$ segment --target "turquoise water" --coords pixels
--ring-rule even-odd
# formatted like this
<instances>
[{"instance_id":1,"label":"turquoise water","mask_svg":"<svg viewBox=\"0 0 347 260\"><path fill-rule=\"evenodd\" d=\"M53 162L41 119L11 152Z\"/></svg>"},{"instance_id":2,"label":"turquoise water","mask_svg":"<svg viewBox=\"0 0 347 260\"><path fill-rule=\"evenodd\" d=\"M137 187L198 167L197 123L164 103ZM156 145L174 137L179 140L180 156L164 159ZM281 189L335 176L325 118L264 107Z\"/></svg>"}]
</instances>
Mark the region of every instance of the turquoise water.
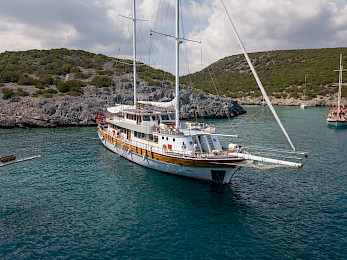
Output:
<instances>
[{"instance_id":1,"label":"turquoise water","mask_svg":"<svg viewBox=\"0 0 347 260\"><path fill-rule=\"evenodd\" d=\"M20 258L107 259L147 259L159 258L180 259L247 259L251 258L274 259L346 259L346 215L347 159L346 155L347 129L339 130L326 127L325 118L328 108L313 108L302 110L292 107L277 107L278 112L297 149L310 152L310 158L306 160L303 170L274 169L268 170L244 168L237 172L229 188L170 175L150 170L131 163L106 150L98 140L95 127L37 129L22 129L0 130L0 156L14 154L20 157L42 154L43 158L0 168L0 259ZM248 113L233 120L237 134L242 136L236 140L248 144L259 144L287 149L290 148L267 108L246 107ZM221 132L231 134L235 133L227 120L204 120L215 124Z\"/></svg>"}]
</instances>

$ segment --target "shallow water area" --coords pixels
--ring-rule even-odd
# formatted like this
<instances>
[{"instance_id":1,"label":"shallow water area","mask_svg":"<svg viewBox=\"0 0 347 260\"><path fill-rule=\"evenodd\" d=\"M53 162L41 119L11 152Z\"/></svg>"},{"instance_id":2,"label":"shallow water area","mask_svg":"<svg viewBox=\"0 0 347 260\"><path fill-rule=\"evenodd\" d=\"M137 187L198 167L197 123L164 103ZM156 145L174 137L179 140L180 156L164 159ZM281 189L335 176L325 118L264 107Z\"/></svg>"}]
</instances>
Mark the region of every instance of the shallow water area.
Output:
<instances>
[{"instance_id":1,"label":"shallow water area","mask_svg":"<svg viewBox=\"0 0 347 260\"><path fill-rule=\"evenodd\" d=\"M303 111L296 107L275 107L297 150L310 152L310 157L304 161L304 168L300 170L281 168L265 170L246 167L236 172L230 188L153 171L131 163L105 149L98 139L95 127L32 129L0 129L0 156L14 154L18 157L42 154L42 158L0 168L0 259L25 258L124 258L147 259L157 258L230 259L268 258L289 259L297 258L332 259L346 259L346 188L347 184L345 147L347 143L347 129L339 130L327 127L325 119L330 108L311 108ZM215 125L220 133L240 135L233 142L286 149L290 148L268 109L257 106L245 106L248 113L231 120L233 127L229 124L229 120L204 120Z\"/></svg>"}]
</instances>

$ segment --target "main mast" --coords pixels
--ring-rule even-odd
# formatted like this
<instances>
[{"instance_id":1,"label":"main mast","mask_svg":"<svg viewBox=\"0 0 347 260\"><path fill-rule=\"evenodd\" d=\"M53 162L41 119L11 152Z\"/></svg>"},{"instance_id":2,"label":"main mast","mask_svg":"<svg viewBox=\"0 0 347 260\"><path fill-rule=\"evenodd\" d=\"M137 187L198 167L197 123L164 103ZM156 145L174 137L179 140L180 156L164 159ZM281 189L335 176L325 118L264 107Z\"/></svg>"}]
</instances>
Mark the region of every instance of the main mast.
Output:
<instances>
[{"instance_id":1,"label":"main mast","mask_svg":"<svg viewBox=\"0 0 347 260\"><path fill-rule=\"evenodd\" d=\"M176 76L175 80L176 98L176 106L175 104L176 114L175 116L176 120L176 127L178 130L179 126L179 46L180 42L179 35L179 0L176 0L176 43Z\"/></svg>"},{"instance_id":2,"label":"main mast","mask_svg":"<svg viewBox=\"0 0 347 260\"><path fill-rule=\"evenodd\" d=\"M136 107L137 99L137 91L136 68L136 15L135 0L133 0L133 62L134 86L134 104Z\"/></svg>"}]
</instances>

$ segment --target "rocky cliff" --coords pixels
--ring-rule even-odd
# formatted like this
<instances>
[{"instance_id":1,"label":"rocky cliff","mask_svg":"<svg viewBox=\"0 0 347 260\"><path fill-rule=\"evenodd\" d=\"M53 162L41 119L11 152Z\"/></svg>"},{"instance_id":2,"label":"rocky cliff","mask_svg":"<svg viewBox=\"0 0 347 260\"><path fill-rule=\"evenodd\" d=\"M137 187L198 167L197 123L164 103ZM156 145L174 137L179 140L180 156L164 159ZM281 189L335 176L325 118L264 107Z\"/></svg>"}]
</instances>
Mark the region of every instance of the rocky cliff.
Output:
<instances>
[{"instance_id":1,"label":"rocky cliff","mask_svg":"<svg viewBox=\"0 0 347 260\"><path fill-rule=\"evenodd\" d=\"M17 96L7 100L0 99L0 128L26 127L45 127L68 126L87 126L96 124L96 113L107 114L106 107L113 106L117 103L128 104L133 104L133 87L131 83L118 83L106 90L102 90L91 85L85 86L83 95L78 96L62 95L53 94L50 98L26 96L21 97ZM181 105L180 112L181 118L188 119L186 118L204 117L209 118L214 117L219 118L232 117L239 114L245 113L244 109L230 98L223 98L200 91L184 87L181 89L180 98ZM169 101L173 99L174 95L174 89L170 87L151 87L142 85L138 87L138 94L139 100L160 101ZM37 89L33 86L19 86L13 82L5 86L15 91L20 88L30 94L34 93Z\"/></svg>"}]
</instances>

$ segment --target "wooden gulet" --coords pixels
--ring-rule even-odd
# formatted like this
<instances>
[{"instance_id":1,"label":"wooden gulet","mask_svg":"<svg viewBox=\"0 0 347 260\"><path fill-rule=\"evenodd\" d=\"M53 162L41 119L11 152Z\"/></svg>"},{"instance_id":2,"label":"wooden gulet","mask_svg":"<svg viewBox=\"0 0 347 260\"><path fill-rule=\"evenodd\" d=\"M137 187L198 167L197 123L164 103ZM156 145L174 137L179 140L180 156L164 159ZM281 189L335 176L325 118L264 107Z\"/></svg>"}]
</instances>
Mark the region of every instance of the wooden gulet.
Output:
<instances>
[{"instance_id":1,"label":"wooden gulet","mask_svg":"<svg viewBox=\"0 0 347 260\"><path fill-rule=\"evenodd\" d=\"M302 167L301 162L297 163L251 155L248 147L230 143L223 147L215 131L215 126L207 124L179 121L179 46L182 40L179 36L179 0L176 1L176 33L175 37L176 55L176 97L170 102L158 102L138 101L136 94L136 23L135 0L133 0L133 32L134 76L134 105L117 105L106 110L112 115L103 120L100 116L98 124L98 135L103 145L113 152L135 163L151 169L187 177L227 184L230 183L232 177L240 166L250 162L256 161L294 167ZM275 111L275 116L295 152L295 150ZM265 99L273 112L274 110L265 92ZM264 95L265 90L260 86ZM257 81L261 82L255 74ZM254 67L250 64L253 72ZM245 54L248 61L248 56Z\"/></svg>"},{"instance_id":2,"label":"wooden gulet","mask_svg":"<svg viewBox=\"0 0 347 260\"><path fill-rule=\"evenodd\" d=\"M137 107L123 109L112 117L106 119L107 124L100 124L98 128L98 133L104 145L112 151L131 161L143 166L153 169L174 174L206 180L228 183L240 164L245 159L235 156L237 151L232 151L222 147L217 136L212 133L215 129L213 125L185 122L181 122L182 128L177 129L175 126L175 116L174 111L147 107L138 105ZM248 149L244 147L240 149Z\"/></svg>"}]
</instances>

